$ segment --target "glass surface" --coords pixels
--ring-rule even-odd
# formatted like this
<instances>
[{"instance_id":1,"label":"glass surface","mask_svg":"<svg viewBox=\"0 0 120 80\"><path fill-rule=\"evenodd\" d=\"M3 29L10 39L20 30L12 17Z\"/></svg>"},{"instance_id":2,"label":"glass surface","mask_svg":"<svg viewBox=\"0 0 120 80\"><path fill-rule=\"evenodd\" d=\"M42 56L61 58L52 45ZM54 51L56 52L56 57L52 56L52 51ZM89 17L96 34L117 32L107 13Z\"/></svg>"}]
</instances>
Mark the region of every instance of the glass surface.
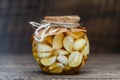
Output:
<instances>
[{"instance_id":1,"label":"glass surface","mask_svg":"<svg viewBox=\"0 0 120 80\"><path fill-rule=\"evenodd\" d=\"M84 32L78 31L80 32L64 32L59 34L48 36L45 38L44 39L42 42L38 42L33 39L32 48L33 54L35 59L39 65L42 70L46 73L53 74L74 74L80 71L80 70L84 65L87 59L88 59L89 53L89 42L85 32Z\"/></svg>"}]
</instances>

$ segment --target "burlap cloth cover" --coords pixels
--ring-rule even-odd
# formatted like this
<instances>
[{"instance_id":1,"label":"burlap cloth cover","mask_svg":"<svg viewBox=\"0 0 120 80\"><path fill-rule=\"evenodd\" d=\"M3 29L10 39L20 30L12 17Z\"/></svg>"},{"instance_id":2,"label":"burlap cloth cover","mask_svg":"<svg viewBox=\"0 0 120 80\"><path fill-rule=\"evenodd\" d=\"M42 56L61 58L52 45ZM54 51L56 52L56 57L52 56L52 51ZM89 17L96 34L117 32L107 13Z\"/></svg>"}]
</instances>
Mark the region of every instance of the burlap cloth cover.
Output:
<instances>
[{"instance_id":1,"label":"burlap cloth cover","mask_svg":"<svg viewBox=\"0 0 120 80\"><path fill-rule=\"evenodd\" d=\"M31 25L32 23L33 27L36 27L36 29L34 33L34 37L36 41L41 41L46 37L51 35L55 35L61 33L66 32L70 33L68 32L76 32L81 31L86 32L86 29L84 27L80 27L79 20L80 22L80 17L78 16L45 16L43 20L39 23L34 22L30 22Z\"/></svg>"}]
</instances>

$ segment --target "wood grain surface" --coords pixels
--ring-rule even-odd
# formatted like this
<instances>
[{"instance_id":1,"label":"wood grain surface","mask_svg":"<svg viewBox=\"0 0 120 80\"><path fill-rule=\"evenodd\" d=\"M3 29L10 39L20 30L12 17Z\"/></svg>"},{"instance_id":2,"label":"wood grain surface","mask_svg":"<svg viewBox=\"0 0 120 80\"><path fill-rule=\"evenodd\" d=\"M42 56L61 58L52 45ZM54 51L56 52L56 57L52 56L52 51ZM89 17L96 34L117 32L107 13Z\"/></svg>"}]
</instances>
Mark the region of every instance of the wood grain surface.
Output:
<instances>
[{"instance_id":1,"label":"wood grain surface","mask_svg":"<svg viewBox=\"0 0 120 80\"><path fill-rule=\"evenodd\" d=\"M72 75L53 75L45 74L41 71L39 67L35 61L32 55L33 54L3 54L5 55L0 55L0 80L107 80L120 80L120 64L119 59L120 61L120 55L118 54L92 54L89 58L86 64L78 74Z\"/></svg>"}]
</instances>

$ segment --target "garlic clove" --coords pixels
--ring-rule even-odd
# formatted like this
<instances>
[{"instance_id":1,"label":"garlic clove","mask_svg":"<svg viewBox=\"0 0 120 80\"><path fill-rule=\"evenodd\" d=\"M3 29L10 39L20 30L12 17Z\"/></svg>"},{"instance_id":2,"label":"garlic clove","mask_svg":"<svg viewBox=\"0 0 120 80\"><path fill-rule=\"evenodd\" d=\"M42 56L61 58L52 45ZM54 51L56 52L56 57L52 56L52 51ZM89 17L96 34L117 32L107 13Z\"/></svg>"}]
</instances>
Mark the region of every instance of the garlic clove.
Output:
<instances>
[{"instance_id":1,"label":"garlic clove","mask_svg":"<svg viewBox=\"0 0 120 80\"><path fill-rule=\"evenodd\" d=\"M53 50L49 45L41 43L38 43L37 46L37 51L40 52L46 52L53 51Z\"/></svg>"},{"instance_id":2,"label":"garlic clove","mask_svg":"<svg viewBox=\"0 0 120 80\"><path fill-rule=\"evenodd\" d=\"M77 50L81 50L86 44L86 40L82 38L77 40L74 42L74 49Z\"/></svg>"},{"instance_id":3,"label":"garlic clove","mask_svg":"<svg viewBox=\"0 0 120 80\"><path fill-rule=\"evenodd\" d=\"M70 54L70 55L68 60L70 68L71 67L76 67L80 65L82 61L82 57L83 58L81 53L77 51L73 52Z\"/></svg>"},{"instance_id":4,"label":"garlic clove","mask_svg":"<svg viewBox=\"0 0 120 80\"><path fill-rule=\"evenodd\" d=\"M87 56L89 53L89 43L87 43L87 44L81 51L81 53L85 56Z\"/></svg>"},{"instance_id":5,"label":"garlic clove","mask_svg":"<svg viewBox=\"0 0 120 80\"><path fill-rule=\"evenodd\" d=\"M55 63L53 64L49 67L49 71L52 73L61 73L62 72L64 67L63 64L59 63Z\"/></svg>"},{"instance_id":6,"label":"garlic clove","mask_svg":"<svg viewBox=\"0 0 120 80\"><path fill-rule=\"evenodd\" d=\"M68 61L67 57L63 55L59 55L57 58L58 61L64 65L68 65Z\"/></svg>"},{"instance_id":7,"label":"garlic clove","mask_svg":"<svg viewBox=\"0 0 120 80\"><path fill-rule=\"evenodd\" d=\"M39 52L37 55L39 56L37 57L43 58L50 57L52 54L52 52L48 52L42 53Z\"/></svg>"},{"instance_id":8,"label":"garlic clove","mask_svg":"<svg viewBox=\"0 0 120 80\"><path fill-rule=\"evenodd\" d=\"M66 55L70 53L68 52L63 49L58 49L54 51L54 54L57 55Z\"/></svg>"},{"instance_id":9,"label":"garlic clove","mask_svg":"<svg viewBox=\"0 0 120 80\"><path fill-rule=\"evenodd\" d=\"M53 39L52 45L53 49L59 49L63 47L63 44L64 34L62 33L55 35Z\"/></svg>"},{"instance_id":10,"label":"garlic clove","mask_svg":"<svg viewBox=\"0 0 120 80\"><path fill-rule=\"evenodd\" d=\"M88 56L90 52L90 48L89 41L86 35L85 34L85 39L87 42L86 46L81 50L81 52L84 56Z\"/></svg>"},{"instance_id":11,"label":"garlic clove","mask_svg":"<svg viewBox=\"0 0 120 80\"><path fill-rule=\"evenodd\" d=\"M72 52L73 48L74 40L71 36L66 36L63 41L64 48L69 52Z\"/></svg>"},{"instance_id":12,"label":"garlic clove","mask_svg":"<svg viewBox=\"0 0 120 80\"><path fill-rule=\"evenodd\" d=\"M57 57L55 56L54 56L47 58L43 58L41 59L41 63L45 66L49 66L53 64L54 63L55 63Z\"/></svg>"}]
</instances>

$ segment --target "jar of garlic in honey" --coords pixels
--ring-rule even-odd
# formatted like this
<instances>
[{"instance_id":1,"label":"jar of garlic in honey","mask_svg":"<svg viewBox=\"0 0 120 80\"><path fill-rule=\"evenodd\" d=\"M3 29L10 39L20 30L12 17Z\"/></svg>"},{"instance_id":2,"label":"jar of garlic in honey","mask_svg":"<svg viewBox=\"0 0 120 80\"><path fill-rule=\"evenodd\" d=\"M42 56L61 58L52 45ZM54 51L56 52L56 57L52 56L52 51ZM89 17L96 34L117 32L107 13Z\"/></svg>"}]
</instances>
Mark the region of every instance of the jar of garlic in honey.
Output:
<instances>
[{"instance_id":1,"label":"jar of garlic in honey","mask_svg":"<svg viewBox=\"0 0 120 80\"><path fill-rule=\"evenodd\" d=\"M39 23L34 22L30 22L30 23L35 29L33 36L32 49L34 57L40 67L43 72L51 74L74 74L80 71L80 70L84 65L89 55L89 43L88 39L86 35L86 30L85 28L80 26L79 21L80 21L80 17L75 15L76 16L45 16L43 20Z\"/></svg>"}]
</instances>

